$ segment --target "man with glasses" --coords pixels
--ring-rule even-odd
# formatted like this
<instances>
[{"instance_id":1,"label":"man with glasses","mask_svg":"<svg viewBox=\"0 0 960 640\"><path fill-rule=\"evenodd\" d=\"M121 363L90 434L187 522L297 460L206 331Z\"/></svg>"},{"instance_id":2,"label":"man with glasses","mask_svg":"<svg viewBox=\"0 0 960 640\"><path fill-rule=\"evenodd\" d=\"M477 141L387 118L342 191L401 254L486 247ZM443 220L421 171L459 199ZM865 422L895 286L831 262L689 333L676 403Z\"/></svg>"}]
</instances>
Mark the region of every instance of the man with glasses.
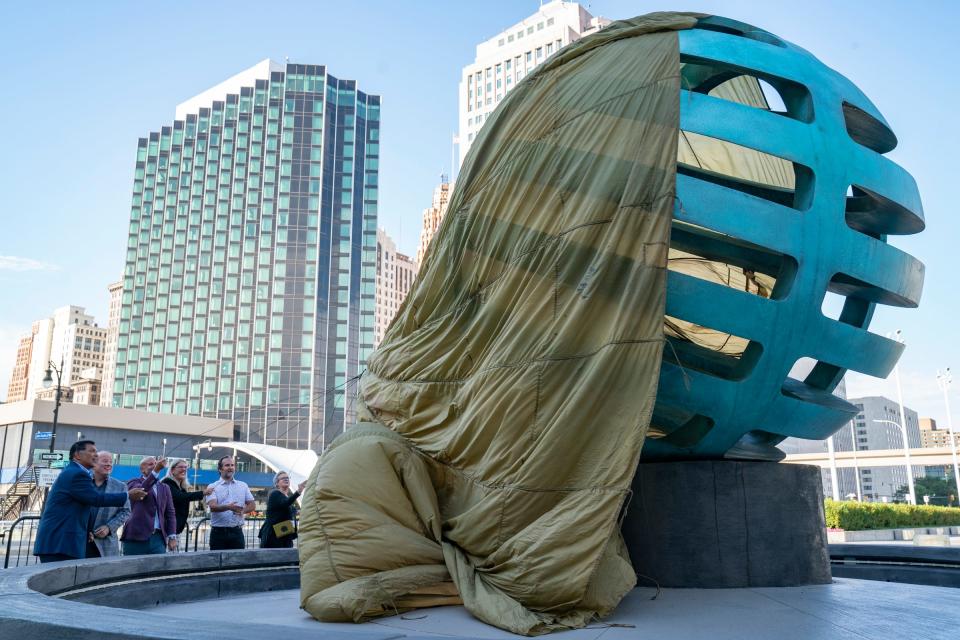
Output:
<instances>
[{"instance_id":1,"label":"man with glasses","mask_svg":"<svg viewBox=\"0 0 960 640\"><path fill-rule=\"evenodd\" d=\"M120 548L116 532L127 520L132 515L129 500L123 507L109 506L104 506L91 511L91 516L86 553L86 558L97 557L112 557L120 555ZM93 467L93 478L95 488L101 493L115 493L124 492L128 489L125 483L110 476L113 466L113 454L106 451L99 451Z\"/></svg>"},{"instance_id":2,"label":"man with glasses","mask_svg":"<svg viewBox=\"0 0 960 640\"><path fill-rule=\"evenodd\" d=\"M132 488L124 492L109 493L97 491L90 473L98 454L95 443L89 440L80 440L72 445L69 452L70 461L58 476L47 497L33 550L42 563L85 558L90 514L93 509L105 506L123 507L129 499L132 503L140 500L147 494L142 488Z\"/></svg>"}]
</instances>

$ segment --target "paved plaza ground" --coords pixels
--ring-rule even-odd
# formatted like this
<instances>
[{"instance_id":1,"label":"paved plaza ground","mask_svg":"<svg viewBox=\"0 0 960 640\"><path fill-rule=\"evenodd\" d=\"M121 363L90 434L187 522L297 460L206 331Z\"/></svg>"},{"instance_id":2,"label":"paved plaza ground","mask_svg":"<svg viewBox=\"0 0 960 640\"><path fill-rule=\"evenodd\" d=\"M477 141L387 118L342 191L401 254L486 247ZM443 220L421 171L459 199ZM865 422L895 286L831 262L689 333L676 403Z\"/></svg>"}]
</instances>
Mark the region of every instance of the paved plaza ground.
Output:
<instances>
[{"instance_id":1,"label":"paved plaza ground","mask_svg":"<svg viewBox=\"0 0 960 640\"><path fill-rule=\"evenodd\" d=\"M900 638L942 640L955 637L960 625L960 589L954 589L836 578L832 585L788 588L716 589L667 589L639 588L630 593L611 618L585 629L554 634L568 640L618 640L649 638L732 640L748 638L775 638L781 640L843 639L847 640ZM149 611L182 617L219 620L236 625L245 621L292 627L384 634L393 631L400 636L478 638L490 639L519 637L475 620L462 606L421 610L360 625L320 623L298 608L298 590L240 596L226 601L208 601L162 606Z\"/></svg>"}]
</instances>

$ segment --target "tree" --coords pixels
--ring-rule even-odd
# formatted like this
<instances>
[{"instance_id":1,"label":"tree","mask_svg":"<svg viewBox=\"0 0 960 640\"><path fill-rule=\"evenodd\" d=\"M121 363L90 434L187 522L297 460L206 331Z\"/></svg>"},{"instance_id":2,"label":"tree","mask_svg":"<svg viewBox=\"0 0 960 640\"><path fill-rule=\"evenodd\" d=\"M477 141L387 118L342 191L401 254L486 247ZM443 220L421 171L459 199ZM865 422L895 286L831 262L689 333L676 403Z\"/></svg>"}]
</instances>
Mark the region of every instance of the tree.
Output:
<instances>
[{"instance_id":1,"label":"tree","mask_svg":"<svg viewBox=\"0 0 960 640\"><path fill-rule=\"evenodd\" d=\"M934 477L926 477L915 479L914 483L916 498L916 504L920 505L924 504L923 495L930 495L930 505L957 506L957 489L952 474L945 479ZM908 492L908 486L902 485L893 496L896 501L905 501L905 497Z\"/></svg>"}]
</instances>

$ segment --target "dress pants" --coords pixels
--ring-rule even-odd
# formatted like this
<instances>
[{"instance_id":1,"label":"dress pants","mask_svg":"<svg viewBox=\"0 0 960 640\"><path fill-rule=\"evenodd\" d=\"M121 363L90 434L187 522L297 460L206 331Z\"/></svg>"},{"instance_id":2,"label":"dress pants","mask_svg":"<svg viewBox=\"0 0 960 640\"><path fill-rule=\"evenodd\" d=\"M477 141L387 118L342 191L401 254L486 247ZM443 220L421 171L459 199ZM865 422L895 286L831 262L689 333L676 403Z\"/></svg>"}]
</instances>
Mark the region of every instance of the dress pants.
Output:
<instances>
[{"instance_id":1,"label":"dress pants","mask_svg":"<svg viewBox=\"0 0 960 640\"><path fill-rule=\"evenodd\" d=\"M88 540L86 544L86 558L98 558L102 556L99 549L93 541Z\"/></svg>"},{"instance_id":2,"label":"dress pants","mask_svg":"<svg viewBox=\"0 0 960 640\"><path fill-rule=\"evenodd\" d=\"M226 550L245 549L246 543L242 527L238 526L236 527L211 527L209 542L209 546L210 550Z\"/></svg>"},{"instance_id":3,"label":"dress pants","mask_svg":"<svg viewBox=\"0 0 960 640\"><path fill-rule=\"evenodd\" d=\"M77 560L77 558L63 554L38 554L37 556L40 562L40 563L61 562L59 561Z\"/></svg>"}]
</instances>

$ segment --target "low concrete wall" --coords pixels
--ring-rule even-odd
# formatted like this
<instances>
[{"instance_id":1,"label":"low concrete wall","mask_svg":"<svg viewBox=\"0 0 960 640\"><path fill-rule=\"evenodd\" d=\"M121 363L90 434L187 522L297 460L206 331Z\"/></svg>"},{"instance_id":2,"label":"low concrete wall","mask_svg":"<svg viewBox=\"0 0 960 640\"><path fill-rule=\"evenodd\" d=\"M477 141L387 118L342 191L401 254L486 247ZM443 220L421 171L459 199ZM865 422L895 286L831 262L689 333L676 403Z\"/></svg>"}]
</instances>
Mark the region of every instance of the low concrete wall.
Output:
<instances>
[{"instance_id":1,"label":"low concrete wall","mask_svg":"<svg viewBox=\"0 0 960 640\"><path fill-rule=\"evenodd\" d=\"M162 604L212 599L234 595L297 588L299 584L298 554L295 549L277 549L142 556L55 563L0 571L0 640L23 640L41 637L101 640L150 638L180 640L186 637L207 640L225 638L258 640L278 636L276 627L244 621L225 630L222 623L182 619L143 610ZM323 638L333 640L385 640L398 637L397 632L369 626L357 627L356 631L324 632ZM292 628L282 630L284 640L317 640L317 631Z\"/></svg>"},{"instance_id":2,"label":"low concrete wall","mask_svg":"<svg viewBox=\"0 0 960 640\"><path fill-rule=\"evenodd\" d=\"M960 548L942 547L924 547L908 545L846 544L829 544L832 573L836 577L947 587L960 588Z\"/></svg>"}]
</instances>

